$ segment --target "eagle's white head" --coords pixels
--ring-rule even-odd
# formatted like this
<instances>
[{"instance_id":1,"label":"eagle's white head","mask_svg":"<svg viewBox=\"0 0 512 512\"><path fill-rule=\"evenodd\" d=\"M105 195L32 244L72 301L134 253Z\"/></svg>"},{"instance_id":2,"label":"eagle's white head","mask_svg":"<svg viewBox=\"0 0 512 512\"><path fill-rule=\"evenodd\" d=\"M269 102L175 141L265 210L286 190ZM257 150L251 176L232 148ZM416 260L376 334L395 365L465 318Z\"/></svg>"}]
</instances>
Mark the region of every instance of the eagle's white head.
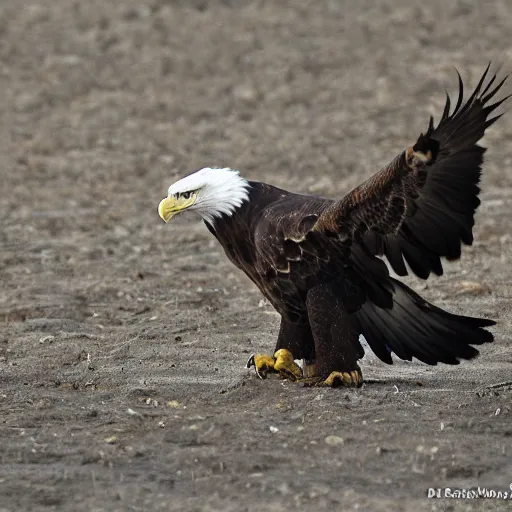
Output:
<instances>
[{"instance_id":1,"label":"eagle's white head","mask_svg":"<svg viewBox=\"0 0 512 512\"><path fill-rule=\"evenodd\" d=\"M168 190L168 196L159 203L158 212L162 219L167 223L175 215L185 210L196 210L202 218L212 224L214 219L224 214L229 216L248 199L250 186L247 180L241 177L238 171L227 168L204 168L189 175L170 186Z\"/></svg>"}]
</instances>

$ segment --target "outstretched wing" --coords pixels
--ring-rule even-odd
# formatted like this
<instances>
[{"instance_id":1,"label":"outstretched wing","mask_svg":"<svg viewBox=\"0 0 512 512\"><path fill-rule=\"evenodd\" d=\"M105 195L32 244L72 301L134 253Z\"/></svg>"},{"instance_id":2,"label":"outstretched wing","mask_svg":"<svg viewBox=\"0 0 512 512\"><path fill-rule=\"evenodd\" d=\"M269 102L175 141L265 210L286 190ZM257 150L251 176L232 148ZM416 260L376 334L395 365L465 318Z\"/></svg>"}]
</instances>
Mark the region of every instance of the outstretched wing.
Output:
<instances>
[{"instance_id":1,"label":"outstretched wing","mask_svg":"<svg viewBox=\"0 0 512 512\"><path fill-rule=\"evenodd\" d=\"M448 94L442 118L435 128L432 116L426 134L421 134L415 144L404 151L379 172L339 201L332 203L319 217L314 229L332 236L344 243L358 242L372 255L385 255L398 275L408 275L404 259L416 275L426 280L431 271L440 276L443 272L440 257L457 260L461 254L461 242L470 246L473 241L474 214L480 202L478 198L481 169L485 149L477 144L486 131L501 115L490 116L509 96L492 104L488 104L503 85L507 77L493 87L497 77L493 76L486 82L490 64L469 99L463 104L463 84L459 74L459 94L455 109L450 113L450 98Z\"/></svg>"}]
</instances>

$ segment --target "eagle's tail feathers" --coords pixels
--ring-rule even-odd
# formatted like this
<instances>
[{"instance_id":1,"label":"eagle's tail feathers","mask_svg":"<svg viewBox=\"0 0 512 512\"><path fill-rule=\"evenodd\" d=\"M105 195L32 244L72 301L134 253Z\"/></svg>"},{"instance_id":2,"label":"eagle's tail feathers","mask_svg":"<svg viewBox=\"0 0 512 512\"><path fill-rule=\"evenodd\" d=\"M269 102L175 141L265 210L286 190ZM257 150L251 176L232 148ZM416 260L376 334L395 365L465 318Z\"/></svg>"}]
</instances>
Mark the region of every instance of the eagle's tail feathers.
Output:
<instances>
[{"instance_id":1,"label":"eagle's tail feathers","mask_svg":"<svg viewBox=\"0 0 512 512\"><path fill-rule=\"evenodd\" d=\"M355 313L361 332L376 355L387 364L392 364L391 352L393 352L401 359L410 360L414 357L427 364L435 365L439 362L450 364L458 364L461 359L471 359L477 356L480 352L471 345L479 345L493 341L493 334L483 328L496 324L492 320L462 316L449 313L429 303L404 284L393 279L394 290L393 299L393 307L389 309L379 308L370 301L365 302L359 311Z\"/></svg>"}]
</instances>

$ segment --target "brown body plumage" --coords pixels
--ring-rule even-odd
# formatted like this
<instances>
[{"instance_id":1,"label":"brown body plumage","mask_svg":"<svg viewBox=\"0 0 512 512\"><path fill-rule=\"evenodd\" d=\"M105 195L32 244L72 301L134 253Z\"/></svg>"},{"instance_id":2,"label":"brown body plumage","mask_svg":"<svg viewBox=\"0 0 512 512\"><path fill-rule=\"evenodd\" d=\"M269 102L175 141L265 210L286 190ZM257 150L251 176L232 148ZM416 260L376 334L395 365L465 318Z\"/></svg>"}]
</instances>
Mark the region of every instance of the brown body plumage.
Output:
<instances>
[{"instance_id":1,"label":"brown body plumage","mask_svg":"<svg viewBox=\"0 0 512 512\"><path fill-rule=\"evenodd\" d=\"M370 179L338 201L291 193L263 183L249 182L249 198L230 215L223 215L206 224L224 248L230 260L247 274L281 315L282 319L276 350L286 349L296 358L315 362L315 376L325 379L334 371L345 372L358 371L357 361L365 354L358 340L362 333L372 349L385 363L392 363L391 353L409 361L413 356L428 364L444 363L457 364L461 358L470 359L479 353L473 346L492 341L494 336L483 328L492 325L493 321L450 314L430 304L403 284L391 277L381 257L385 256L397 275L407 275L406 261L414 274L425 279L433 272L440 276L443 271L441 256L453 261L461 256L461 243L471 245L474 214L479 204L479 182L485 149L476 144L487 129L499 116L489 117L504 100L488 105L505 81L494 86L496 75L486 82L488 68L471 96L463 105L463 86L459 76L459 97L452 113L448 96L440 123L435 128L432 117L425 134Z\"/></svg>"}]
</instances>

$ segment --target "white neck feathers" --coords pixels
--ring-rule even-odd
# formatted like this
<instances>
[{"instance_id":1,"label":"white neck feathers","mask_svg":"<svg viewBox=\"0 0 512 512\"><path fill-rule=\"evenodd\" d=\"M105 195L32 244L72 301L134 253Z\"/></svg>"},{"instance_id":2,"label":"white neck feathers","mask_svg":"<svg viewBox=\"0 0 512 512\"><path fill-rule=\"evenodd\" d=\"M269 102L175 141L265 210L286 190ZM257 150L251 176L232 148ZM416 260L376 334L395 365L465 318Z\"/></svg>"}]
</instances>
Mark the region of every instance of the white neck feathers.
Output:
<instances>
[{"instance_id":1,"label":"white neck feathers","mask_svg":"<svg viewBox=\"0 0 512 512\"><path fill-rule=\"evenodd\" d=\"M248 199L250 186L247 180L240 176L238 171L232 170L228 168L204 168L188 176L177 182L169 188L169 195L182 192L191 191L198 191L197 199L194 204L189 207L190 210L196 210L204 220L212 224L216 218L226 215L231 216L235 211L239 207Z\"/></svg>"}]
</instances>

